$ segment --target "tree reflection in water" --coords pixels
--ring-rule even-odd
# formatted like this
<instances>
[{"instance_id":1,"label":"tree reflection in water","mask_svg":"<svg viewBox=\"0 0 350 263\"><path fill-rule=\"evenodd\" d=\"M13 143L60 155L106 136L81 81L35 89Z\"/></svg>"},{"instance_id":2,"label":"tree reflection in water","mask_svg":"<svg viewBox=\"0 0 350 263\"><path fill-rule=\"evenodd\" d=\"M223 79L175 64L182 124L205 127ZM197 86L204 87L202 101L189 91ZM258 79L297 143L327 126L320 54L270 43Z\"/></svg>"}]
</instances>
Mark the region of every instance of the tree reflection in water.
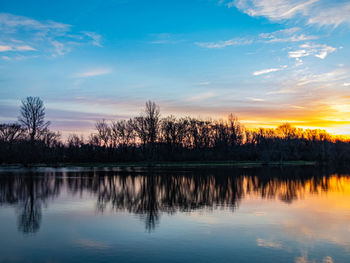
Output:
<instances>
[{"instance_id":1,"label":"tree reflection in water","mask_svg":"<svg viewBox=\"0 0 350 263\"><path fill-rule=\"evenodd\" d=\"M329 179L331 175L338 177L333 171L311 167L297 167L275 168L266 168L253 168L245 169L241 168L229 169L186 169L176 170L172 169L123 171L93 171L71 172L60 170L42 173L9 173L0 175L0 205L7 204L16 206L18 210L18 229L24 233L36 233L39 229L42 216L42 206L47 204L48 200L58 197L63 189L74 195L82 195L86 192L93 194L96 198L97 208L101 212L108 208L118 211L126 211L140 215L145 221L146 229L150 231L159 223L161 213L174 213L178 211L191 211L202 208L211 209L218 207L227 207L234 210L246 195L256 195L262 198L276 198L289 203L297 199L302 198L305 193L317 193L329 191Z\"/></svg>"}]
</instances>

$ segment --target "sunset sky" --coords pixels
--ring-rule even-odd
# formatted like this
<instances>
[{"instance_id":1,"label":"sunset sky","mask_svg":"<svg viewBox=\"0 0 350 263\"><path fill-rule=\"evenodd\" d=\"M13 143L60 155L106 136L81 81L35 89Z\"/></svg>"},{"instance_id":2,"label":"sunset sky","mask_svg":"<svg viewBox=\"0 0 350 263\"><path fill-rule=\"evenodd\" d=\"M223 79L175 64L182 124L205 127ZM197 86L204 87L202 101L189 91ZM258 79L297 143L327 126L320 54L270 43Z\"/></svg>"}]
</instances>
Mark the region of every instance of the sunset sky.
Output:
<instances>
[{"instance_id":1,"label":"sunset sky","mask_svg":"<svg viewBox=\"0 0 350 263\"><path fill-rule=\"evenodd\" d=\"M222 118L233 112L246 127L274 127L283 122L289 122L298 127L307 128L321 128L335 134L350 134L350 0L343 0L236 0L155 0L149 1L135 0L33 1L1 0L0 7L0 122L14 122L19 114L20 100L28 96L39 96L44 100L47 111L47 117L52 123L52 130L61 130L64 134L89 132L93 130L95 120L103 118L108 120L133 117L141 111L146 100L152 100L160 105L162 116L168 115Z\"/></svg>"}]
</instances>

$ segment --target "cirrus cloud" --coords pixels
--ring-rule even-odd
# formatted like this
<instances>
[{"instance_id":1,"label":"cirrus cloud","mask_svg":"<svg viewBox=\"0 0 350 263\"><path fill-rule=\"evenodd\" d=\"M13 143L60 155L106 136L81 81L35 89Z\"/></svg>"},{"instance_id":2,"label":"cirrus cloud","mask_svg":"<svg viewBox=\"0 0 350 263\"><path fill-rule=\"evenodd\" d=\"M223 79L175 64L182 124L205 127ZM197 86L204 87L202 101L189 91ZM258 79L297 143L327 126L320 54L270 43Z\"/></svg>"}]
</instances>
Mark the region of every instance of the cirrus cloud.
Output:
<instances>
[{"instance_id":1,"label":"cirrus cloud","mask_svg":"<svg viewBox=\"0 0 350 263\"><path fill-rule=\"evenodd\" d=\"M6 58L18 57L19 56L18 52L30 51L35 52L35 56L30 57L37 57L41 55L54 57L58 56L62 56L72 51L74 46L90 44L101 47L101 37L98 33L88 31L74 32L71 25L57 22L51 20L45 21L36 20L28 17L5 13L0 13L0 52L11 52L11 54L6 54Z\"/></svg>"},{"instance_id":2,"label":"cirrus cloud","mask_svg":"<svg viewBox=\"0 0 350 263\"><path fill-rule=\"evenodd\" d=\"M112 70L108 68L96 68L98 69L94 69L78 73L73 76L75 78L84 78L93 77L97 76L104 75L112 73Z\"/></svg>"},{"instance_id":3,"label":"cirrus cloud","mask_svg":"<svg viewBox=\"0 0 350 263\"><path fill-rule=\"evenodd\" d=\"M235 7L241 11L253 17L265 17L272 21L279 21L288 20L299 16L300 17L304 18L306 24L312 25L337 27L342 24L346 24L350 25L350 18L349 14L350 10L350 3L348 2L337 1L331 2L323 0L310 0L306 1L300 0L236 0L227 2L227 7Z\"/></svg>"},{"instance_id":4,"label":"cirrus cloud","mask_svg":"<svg viewBox=\"0 0 350 263\"><path fill-rule=\"evenodd\" d=\"M206 48L213 49L217 49L224 48L229 46L244 45L248 45L252 44L253 41L248 39L240 38L233 38L235 39L224 40L226 41L208 42L196 42L195 44L201 47Z\"/></svg>"},{"instance_id":5,"label":"cirrus cloud","mask_svg":"<svg viewBox=\"0 0 350 263\"><path fill-rule=\"evenodd\" d=\"M278 67L280 68L270 68L257 71L253 72L253 75L256 76L257 76L270 73L279 71L284 69L288 67L285 65L283 66Z\"/></svg>"}]
</instances>

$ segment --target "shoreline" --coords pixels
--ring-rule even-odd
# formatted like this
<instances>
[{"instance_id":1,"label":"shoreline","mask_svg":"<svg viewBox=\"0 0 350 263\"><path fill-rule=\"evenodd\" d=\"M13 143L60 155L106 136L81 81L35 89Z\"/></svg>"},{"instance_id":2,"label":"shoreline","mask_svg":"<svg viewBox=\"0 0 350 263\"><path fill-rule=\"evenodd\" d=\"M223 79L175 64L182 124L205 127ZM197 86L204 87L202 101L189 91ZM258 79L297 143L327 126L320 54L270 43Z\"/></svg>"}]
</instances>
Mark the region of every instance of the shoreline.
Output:
<instances>
[{"instance_id":1,"label":"shoreline","mask_svg":"<svg viewBox=\"0 0 350 263\"><path fill-rule=\"evenodd\" d=\"M0 164L0 170L7 169L39 168L80 168L78 167L87 168L199 168L232 167L246 168L255 167L260 167L293 166L315 166L319 164L315 161L296 161L274 162L250 161L210 161L202 162L194 161L188 162L136 162L114 163L104 163L100 162L92 163L68 163L46 164L32 164L28 165L18 164Z\"/></svg>"}]
</instances>

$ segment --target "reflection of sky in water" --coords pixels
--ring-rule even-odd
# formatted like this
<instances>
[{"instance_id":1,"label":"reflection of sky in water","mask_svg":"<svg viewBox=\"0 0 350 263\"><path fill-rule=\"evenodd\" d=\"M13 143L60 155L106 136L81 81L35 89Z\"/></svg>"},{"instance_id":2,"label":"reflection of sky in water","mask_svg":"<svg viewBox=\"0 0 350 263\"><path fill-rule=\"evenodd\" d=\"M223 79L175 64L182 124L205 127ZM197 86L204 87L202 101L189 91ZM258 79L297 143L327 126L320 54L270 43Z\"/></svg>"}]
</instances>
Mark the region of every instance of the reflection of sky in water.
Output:
<instances>
[{"instance_id":1,"label":"reflection of sky in water","mask_svg":"<svg viewBox=\"0 0 350 263\"><path fill-rule=\"evenodd\" d=\"M295 176L296 172L284 171L282 177L279 171L269 171L271 178L248 171L236 172L245 176L230 176L214 172L203 172L199 175L187 172L156 174L152 177L140 175L124 175L106 176L102 174L74 174L73 180L68 181L67 174L52 176L43 183L43 177L34 177L24 180L24 176L14 175L11 185L7 176L1 177L0 184L1 203L0 210L0 262L92 262L141 261L152 262L156 261L189 262L197 261L206 262L220 261L257 262L350 262L350 177L345 176L327 175L317 176L317 172L305 172L305 176ZM35 207L40 207L41 217L38 230L25 232L18 224L24 206L31 192L27 189L35 189L32 196L37 202ZM149 211L153 211L153 225L147 223L152 217ZM10 199L10 188L15 194Z\"/></svg>"}]
</instances>

